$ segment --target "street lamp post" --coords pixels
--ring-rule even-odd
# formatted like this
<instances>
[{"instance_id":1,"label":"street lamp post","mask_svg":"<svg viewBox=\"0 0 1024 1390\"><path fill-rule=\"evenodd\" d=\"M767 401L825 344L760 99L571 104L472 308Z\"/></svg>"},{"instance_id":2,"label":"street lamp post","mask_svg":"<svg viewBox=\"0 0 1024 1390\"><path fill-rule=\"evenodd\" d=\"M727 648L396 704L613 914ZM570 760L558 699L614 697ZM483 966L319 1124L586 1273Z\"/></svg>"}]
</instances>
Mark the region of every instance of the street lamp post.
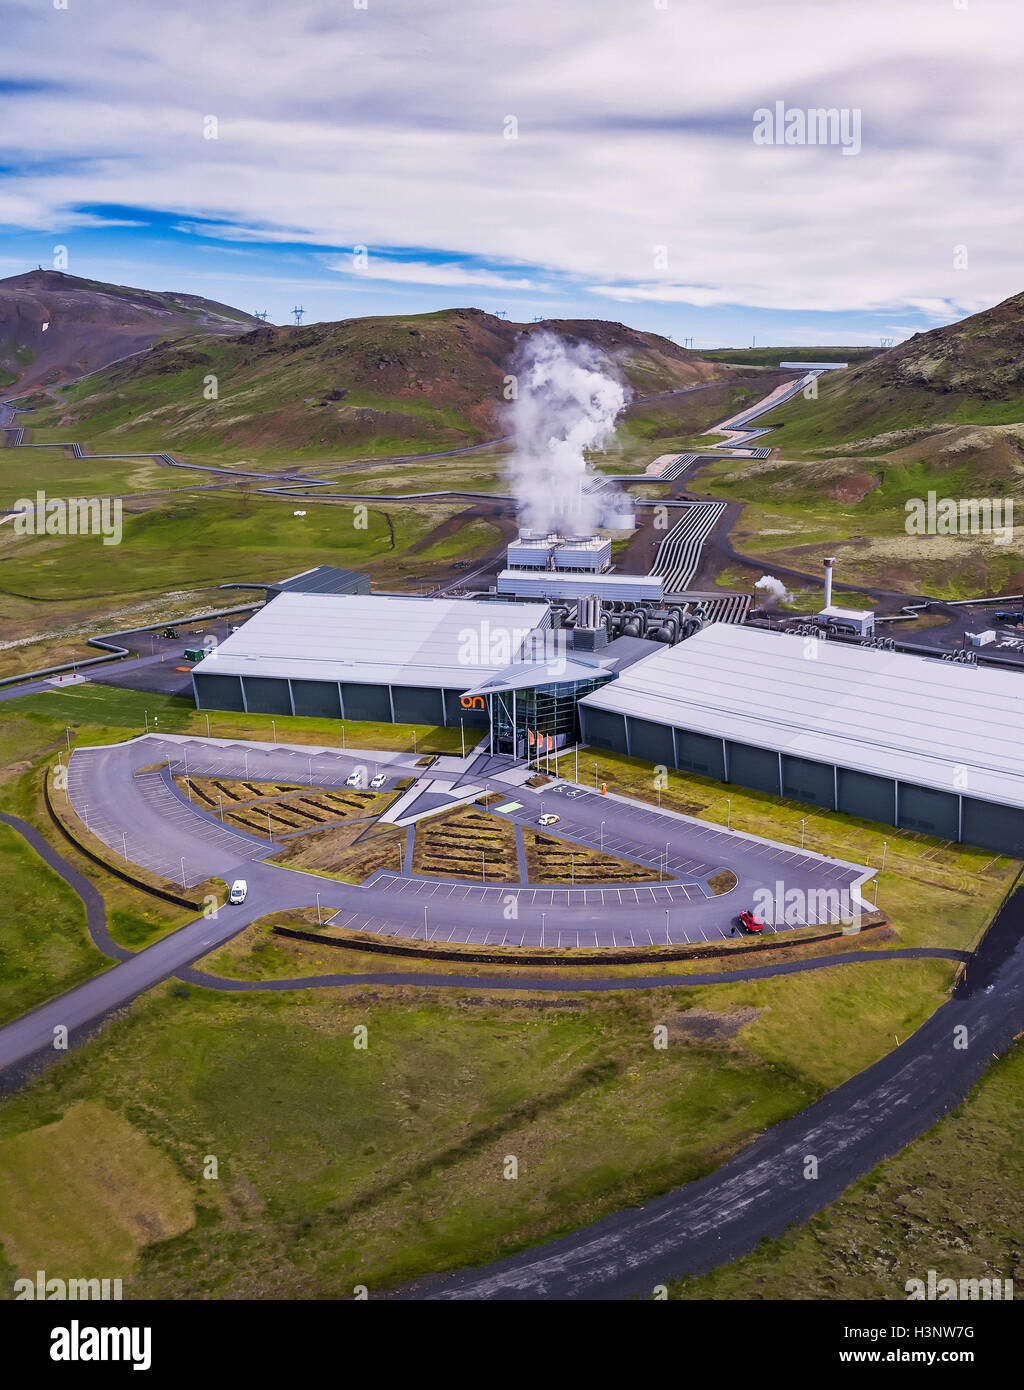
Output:
<instances>
[{"instance_id":1,"label":"street lamp post","mask_svg":"<svg viewBox=\"0 0 1024 1390\"><path fill-rule=\"evenodd\" d=\"M464 759L466 755L465 744L464 719L460 719L460 728L461 740L462 756Z\"/></svg>"},{"instance_id":2,"label":"street lamp post","mask_svg":"<svg viewBox=\"0 0 1024 1390\"><path fill-rule=\"evenodd\" d=\"M424 928L425 940L427 939L428 921L428 909L426 904L424 904Z\"/></svg>"},{"instance_id":3,"label":"street lamp post","mask_svg":"<svg viewBox=\"0 0 1024 1390\"><path fill-rule=\"evenodd\" d=\"M541 941L540 943L542 949L544 945L544 938L546 914L543 910L541 913Z\"/></svg>"},{"instance_id":4,"label":"street lamp post","mask_svg":"<svg viewBox=\"0 0 1024 1390\"><path fill-rule=\"evenodd\" d=\"M670 916L669 909L665 908L665 915L666 944L671 946L670 931Z\"/></svg>"},{"instance_id":5,"label":"street lamp post","mask_svg":"<svg viewBox=\"0 0 1024 1390\"><path fill-rule=\"evenodd\" d=\"M598 764L594 762L594 772L595 790L598 785Z\"/></svg>"},{"instance_id":6,"label":"street lamp post","mask_svg":"<svg viewBox=\"0 0 1024 1390\"><path fill-rule=\"evenodd\" d=\"M804 847L805 835L806 818L801 818L801 851Z\"/></svg>"},{"instance_id":7,"label":"street lamp post","mask_svg":"<svg viewBox=\"0 0 1024 1390\"><path fill-rule=\"evenodd\" d=\"M123 830L122 833L123 857L126 863L128 862L128 859L126 847L126 834Z\"/></svg>"},{"instance_id":8,"label":"street lamp post","mask_svg":"<svg viewBox=\"0 0 1024 1390\"><path fill-rule=\"evenodd\" d=\"M604 837L605 821L602 820L600 824L600 849L603 854L604 851Z\"/></svg>"},{"instance_id":9,"label":"street lamp post","mask_svg":"<svg viewBox=\"0 0 1024 1390\"><path fill-rule=\"evenodd\" d=\"M887 842L883 841L883 847L882 854L881 867L880 871L884 871L887 847Z\"/></svg>"},{"instance_id":10,"label":"street lamp post","mask_svg":"<svg viewBox=\"0 0 1024 1390\"><path fill-rule=\"evenodd\" d=\"M317 911L318 925L322 925L320 902L320 892L317 890L316 897L316 903Z\"/></svg>"},{"instance_id":11,"label":"street lamp post","mask_svg":"<svg viewBox=\"0 0 1024 1390\"><path fill-rule=\"evenodd\" d=\"M268 838L272 844L273 842L273 836L272 832L271 819L269 809L266 813L267 817L268 827Z\"/></svg>"},{"instance_id":12,"label":"street lamp post","mask_svg":"<svg viewBox=\"0 0 1024 1390\"><path fill-rule=\"evenodd\" d=\"M727 829L731 830L731 798L727 798Z\"/></svg>"},{"instance_id":13,"label":"street lamp post","mask_svg":"<svg viewBox=\"0 0 1024 1390\"><path fill-rule=\"evenodd\" d=\"M144 709L144 714L146 731L147 735L149 731L148 720L148 710Z\"/></svg>"},{"instance_id":14,"label":"street lamp post","mask_svg":"<svg viewBox=\"0 0 1024 1390\"><path fill-rule=\"evenodd\" d=\"M205 717L207 726L207 735L209 739L211 736L210 720L209 713L206 713Z\"/></svg>"},{"instance_id":15,"label":"street lamp post","mask_svg":"<svg viewBox=\"0 0 1024 1390\"><path fill-rule=\"evenodd\" d=\"M219 814L223 824L223 814L222 799L220 794L218 793L217 797Z\"/></svg>"},{"instance_id":16,"label":"street lamp post","mask_svg":"<svg viewBox=\"0 0 1024 1390\"><path fill-rule=\"evenodd\" d=\"M88 821L88 806L87 804L83 806L83 820L85 824L87 831L91 833Z\"/></svg>"},{"instance_id":17,"label":"street lamp post","mask_svg":"<svg viewBox=\"0 0 1024 1390\"><path fill-rule=\"evenodd\" d=\"M272 718L272 723L273 741L276 745L277 742L276 729L276 720Z\"/></svg>"},{"instance_id":18,"label":"street lamp post","mask_svg":"<svg viewBox=\"0 0 1024 1390\"><path fill-rule=\"evenodd\" d=\"M184 857L182 856L180 860L181 877L183 890L187 887L185 879Z\"/></svg>"}]
</instances>

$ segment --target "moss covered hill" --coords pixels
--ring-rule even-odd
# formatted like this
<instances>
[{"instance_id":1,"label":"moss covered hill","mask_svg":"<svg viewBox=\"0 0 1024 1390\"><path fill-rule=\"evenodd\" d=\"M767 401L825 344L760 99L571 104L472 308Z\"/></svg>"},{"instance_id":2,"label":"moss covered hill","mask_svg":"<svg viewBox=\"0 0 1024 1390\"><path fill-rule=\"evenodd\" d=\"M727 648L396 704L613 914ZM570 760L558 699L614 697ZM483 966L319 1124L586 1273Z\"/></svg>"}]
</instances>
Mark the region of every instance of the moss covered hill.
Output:
<instances>
[{"instance_id":1,"label":"moss covered hill","mask_svg":"<svg viewBox=\"0 0 1024 1390\"><path fill-rule=\"evenodd\" d=\"M104 367L165 337L236 333L259 322L254 317L233 308L195 296L135 289L40 269L0 281L0 387L10 393L58 383Z\"/></svg>"},{"instance_id":2,"label":"moss covered hill","mask_svg":"<svg viewBox=\"0 0 1024 1390\"><path fill-rule=\"evenodd\" d=\"M439 450L477 443L502 434L503 381L521 338L547 329L568 340L587 343L642 396L734 377L741 373L707 361L657 335L596 319L515 324L474 309L452 309L424 315L363 318L298 327L265 327L228 339L164 343L64 392L64 407L40 413L32 428L53 429L90 439L90 445L159 447L236 456L286 449L290 457L359 452L366 454ZM203 388L211 375L216 377L216 400Z\"/></svg>"},{"instance_id":3,"label":"moss covered hill","mask_svg":"<svg viewBox=\"0 0 1024 1390\"><path fill-rule=\"evenodd\" d=\"M869 441L873 447L879 446L878 438L891 432L949 424L1004 425L1024 422L1024 296L1013 296L995 307L945 327L917 334L898 346L821 380L817 401L797 400L773 413L767 421L778 431L765 441L789 451L807 451L841 443Z\"/></svg>"}]
</instances>

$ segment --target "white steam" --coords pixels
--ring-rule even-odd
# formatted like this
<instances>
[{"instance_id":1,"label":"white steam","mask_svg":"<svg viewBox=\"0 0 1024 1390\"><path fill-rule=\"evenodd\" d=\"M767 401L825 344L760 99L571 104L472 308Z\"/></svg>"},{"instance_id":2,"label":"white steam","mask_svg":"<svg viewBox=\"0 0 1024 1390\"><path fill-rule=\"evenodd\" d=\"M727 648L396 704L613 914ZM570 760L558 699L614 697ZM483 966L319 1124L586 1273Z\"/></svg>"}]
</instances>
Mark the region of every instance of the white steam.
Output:
<instances>
[{"instance_id":1,"label":"white steam","mask_svg":"<svg viewBox=\"0 0 1024 1390\"><path fill-rule=\"evenodd\" d=\"M600 369L599 355L586 344L572 345L547 332L532 334L518 352L512 366L518 393L509 413L515 444L509 474L518 506L521 528L549 533L589 534L607 518L621 518L630 500L588 468L584 451L604 449L614 435L616 419L627 402L625 387Z\"/></svg>"},{"instance_id":2,"label":"white steam","mask_svg":"<svg viewBox=\"0 0 1024 1390\"><path fill-rule=\"evenodd\" d=\"M773 576L764 575L755 583L754 588L765 591L779 603L785 603L791 601L792 595L780 580Z\"/></svg>"}]
</instances>

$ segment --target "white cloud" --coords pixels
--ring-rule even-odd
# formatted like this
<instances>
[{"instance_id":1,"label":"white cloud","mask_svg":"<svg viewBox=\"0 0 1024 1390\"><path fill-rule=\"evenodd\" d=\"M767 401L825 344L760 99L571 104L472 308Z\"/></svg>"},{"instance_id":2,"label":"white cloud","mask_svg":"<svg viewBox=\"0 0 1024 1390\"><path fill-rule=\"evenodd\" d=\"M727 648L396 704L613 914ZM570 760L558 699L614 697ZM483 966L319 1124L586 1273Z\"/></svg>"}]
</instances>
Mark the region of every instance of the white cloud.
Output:
<instances>
[{"instance_id":1,"label":"white cloud","mask_svg":"<svg viewBox=\"0 0 1024 1390\"><path fill-rule=\"evenodd\" d=\"M366 244L376 278L407 284L542 291L553 276L619 303L742 304L772 309L918 311L937 319L975 310L1021 289L1017 214L1024 178L1024 147L1005 128L1017 109L1024 34L1014 0L995 0L969 8L885 0L718 0L711 6L594 0L445 1L394 0L359 11L327 0L222 0L216 7L190 0L141 12L132 0L46 12L33 0L8 0L5 47L18 80L56 85L8 97L4 131L12 172L0 204L0 219L22 228L73 229L83 204L163 209L206 236L343 248ZM780 99L792 106L851 106L863 111L862 152L754 146L752 113ZM953 247L967 245L971 270L954 270ZM203 139L204 116L217 116L218 139ZM668 269L654 271L658 246L667 247ZM518 139L503 138L509 115L518 120ZM523 266L522 277L483 266Z\"/></svg>"}]
</instances>

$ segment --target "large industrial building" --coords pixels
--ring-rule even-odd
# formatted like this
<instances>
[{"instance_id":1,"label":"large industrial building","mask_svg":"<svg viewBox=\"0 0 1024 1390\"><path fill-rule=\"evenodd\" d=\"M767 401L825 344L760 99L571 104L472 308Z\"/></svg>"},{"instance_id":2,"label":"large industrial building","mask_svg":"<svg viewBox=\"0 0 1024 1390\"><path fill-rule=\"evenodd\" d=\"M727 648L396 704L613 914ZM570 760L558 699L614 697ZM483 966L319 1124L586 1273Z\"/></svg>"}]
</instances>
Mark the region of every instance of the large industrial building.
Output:
<instances>
[{"instance_id":1,"label":"large industrial building","mask_svg":"<svg viewBox=\"0 0 1024 1390\"><path fill-rule=\"evenodd\" d=\"M1005 853L1024 856L1024 680L1016 673L726 624L712 624L676 646L661 647L582 700L579 709L583 741L655 763L953 841L962 841Z\"/></svg>"},{"instance_id":2,"label":"large industrial building","mask_svg":"<svg viewBox=\"0 0 1024 1390\"><path fill-rule=\"evenodd\" d=\"M192 670L198 708L392 722L488 726L486 700L461 701L465 691L542 645L551 618L545 604L503 604L405 596L284 592L270 601Z\"/></svg>"},{"instance_id":3,"label":"large industrial building","mask_svg":"<svg viewBox=\"0 0 1024 1390\"><path fill-rule=\"evenodd\" d=\"M454 726L485 731L490 751L521 756L583 742L658 764L934 836L1024 857L1024 680L1018 673L720 622L672 631L625 623L628 614L607 615L588 597L570 614L546 604L284 590L193 669L198 708Z\"/></svg>"}]
</instances>

